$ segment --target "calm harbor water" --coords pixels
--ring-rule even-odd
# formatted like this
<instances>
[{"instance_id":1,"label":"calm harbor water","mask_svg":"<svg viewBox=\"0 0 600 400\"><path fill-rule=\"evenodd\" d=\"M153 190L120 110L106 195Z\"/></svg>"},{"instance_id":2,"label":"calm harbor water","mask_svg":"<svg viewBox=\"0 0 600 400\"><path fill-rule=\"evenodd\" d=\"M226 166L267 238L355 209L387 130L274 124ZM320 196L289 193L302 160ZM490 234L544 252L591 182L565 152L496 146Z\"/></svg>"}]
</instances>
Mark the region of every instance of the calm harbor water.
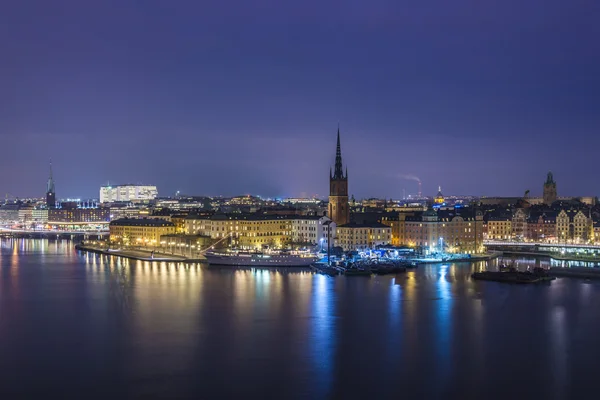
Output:
<instances>
[{"instance_id":1,"label":"calm harbor water","mask_svg":"<svg viewBox=\"0 0 600 400\"><path fill-rule=\"evenodd\" d=\"M562 278L543 286L518 286L472 281L469 273L486 267L485 263L469 264L428 265L398 276L331 278L304 271L218 268L196 265L139 262L75 252L71 241L0 240L0 399L39 398L271 398L275 399L426 398L542 398L546 399L597 398L596 368L600 355L600 284ZM492 262L519 262L519 266L536 264L536 259L511 259Z\"/></svg>"}]
</instances>

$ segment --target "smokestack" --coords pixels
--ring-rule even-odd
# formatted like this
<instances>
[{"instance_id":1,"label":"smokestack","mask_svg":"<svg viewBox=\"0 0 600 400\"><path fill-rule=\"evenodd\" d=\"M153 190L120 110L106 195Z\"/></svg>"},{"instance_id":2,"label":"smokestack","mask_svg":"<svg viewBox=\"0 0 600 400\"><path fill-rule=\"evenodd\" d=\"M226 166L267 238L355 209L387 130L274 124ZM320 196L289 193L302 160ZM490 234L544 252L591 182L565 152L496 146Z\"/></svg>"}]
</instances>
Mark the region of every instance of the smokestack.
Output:
<instances>
[{"instance_id":1,"label":"smokestack","mask_svg":"<svg viewBox=\"0 0 600 400\"><path fill-rule=\"evenodd\" d=\"M422 185L420 179L418 182L418 197L421 198L422 194Z\"/></svg>"}]
</instances>

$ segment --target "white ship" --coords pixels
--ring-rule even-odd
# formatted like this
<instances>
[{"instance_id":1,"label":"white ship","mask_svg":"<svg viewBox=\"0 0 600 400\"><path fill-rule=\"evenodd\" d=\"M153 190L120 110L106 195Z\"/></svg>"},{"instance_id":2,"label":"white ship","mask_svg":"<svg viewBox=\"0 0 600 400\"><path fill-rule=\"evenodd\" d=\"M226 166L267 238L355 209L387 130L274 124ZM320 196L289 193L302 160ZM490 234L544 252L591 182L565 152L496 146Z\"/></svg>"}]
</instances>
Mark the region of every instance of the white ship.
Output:
<instances>
[{"instance_id":1,"label":"white ship","mask_svg":"<svg viewBox=\"0 0 600 400\"><path fill-rule=\"evenodd\" d=\"M209 264L216 265L238 266L251 267L303 267L308 266L318 259L315 255L308 253L296 253L286 252L272 253L250 252L226 252L222 253L212 252L206 252L205 256Z\"/></svg>"}]
</instances>

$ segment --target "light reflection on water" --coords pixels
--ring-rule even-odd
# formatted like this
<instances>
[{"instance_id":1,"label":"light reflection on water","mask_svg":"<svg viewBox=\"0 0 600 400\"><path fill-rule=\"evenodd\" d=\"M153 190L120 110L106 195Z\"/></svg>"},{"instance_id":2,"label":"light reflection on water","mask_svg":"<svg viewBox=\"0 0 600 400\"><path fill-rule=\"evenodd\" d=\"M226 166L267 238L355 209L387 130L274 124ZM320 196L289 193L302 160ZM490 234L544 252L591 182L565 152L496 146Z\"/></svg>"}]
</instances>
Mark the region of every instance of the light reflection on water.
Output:
<instances>
[{"instance_id":1,"label":"light reflection on water","mask_svg":"<svg viewBox=\"0 0 600 400\"><path fill-rule=\"evenodd\" d=\"M8 384L0 388L2 398L34 397L43 393L73 394L75 390L107 397L125 393L133 397L225 398L262 395L272 398L396 398L400 387L407 398L455 397L490 398L490 393L505 397L519 397L524 391L536 398L577 397L590 388L594 371L588 367L600 354L595 343L600 324L594 313L600 303L600 284L559 278L550 285L526 287L471 281L470 273L514 261L521 267L550 266L548 259L507 258L485 262L419 266L417 270L390 276L332 278L299 269L214 268L199 264L133 261L116 257L76 252L68 240L0 240L0 373ZM506 379L506 375L530 377L525 379ZM551 386L535 380L552 378Z\"/></svg>"}]
</instances>

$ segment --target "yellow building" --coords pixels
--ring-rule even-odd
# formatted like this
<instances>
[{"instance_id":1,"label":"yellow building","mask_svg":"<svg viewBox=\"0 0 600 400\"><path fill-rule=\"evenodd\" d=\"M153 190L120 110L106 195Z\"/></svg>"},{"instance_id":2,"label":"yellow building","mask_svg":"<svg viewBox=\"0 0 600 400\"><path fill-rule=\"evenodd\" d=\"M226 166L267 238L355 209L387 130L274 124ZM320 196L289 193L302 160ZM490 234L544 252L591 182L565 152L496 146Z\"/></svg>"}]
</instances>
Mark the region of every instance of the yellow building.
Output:
<instances>
[{"instance_id":1,"label":"yellow building","mask_svg":"<svg viewBox=\"0 0 600 400\"><path fill-rule=\"evenodd\" d=\"M398 213L394 215L386 215L381 217L381 223L391 228L391 244L394 246L399 246L405 242L404 237L405 226L405 222L406 214Z\"/></svg>"},{"instance_id":2,"label":"yellow building","mask_svg":"<svg viewBox=\"0 0 600 400\"><path fill-rule=\"evenodd\" d=\"M490 240L510 240L512 237L512 217L507 215L500 216L491 216L487 217L485 233L485 239Z\"/></svg>"},{"instance_id":3,"label":"yellow building","mask_svg":"<svg viewBox=\"0 0 600 400\"><path fill-rule=\"evenodd\" d=\"M405 217L404 224L400 223L398 236L404 240L399 240L399 244L414 247L422 247L434 251L469 253L476 253L482 251L483 241L483 218L480 212L465 208L463 209L443 209L435 210L431 209L421 214L417 214Z\"/></svg>"},{"instance_id":4,"label":"yellow building","mask_svg":"<svg viewBox=\"0 0 600 400\"><path fill-rule=\"evenodd\" d=\"M561 210L556 218L556 230L558 243L586 243L593 242L594 234L593 221L581 211L575 210Z\"/></svg>"},{"instance_id":5,"label":"yellow building","mask_svg":"<svg viewBox=\"0 0 600 400\"><path fill-rule=\"evenodd\" d=\"M174 223L160 219L119 219L109 223L110 242L133 246L155 246L159 245L161 236L175 233L175 228Z\"/></svg>"},{"instance_id":6,"label":"yellow building","mask_svg":"<svg viewBox=\"0 0 600 400\"><path fill-rule=\"evenodd\" d=\"M175 225L175 229L176 233L180 234L185 233L185 223L187 215L184 215L181 214L177 215L173 215L171 218L171 222Z\"/></svg>"},{"instance_id":7,"label":"yellow building","mask_svg":"<svg viewBox=\"0 0 600 400\"><path fill-rule=\"evenodd\" d=\"M375 246L390 244L392 239L392 229L391 227L381 223L360 224L352 223L347 224L337 227L336 245L342 247L344 251L357 250L362 250L377 247Z\"/></svg>"},{"instance_id":8,"label":"yellow building","mask_svg":"<svg viewBox=\"0 0 600 400\"><path fill-rule=\"evenodd\" d=\"M200 235L219 240L227 240L231 246L246 249L259 249L263 247L278 248L288 247L298 244L327 246L328 236L333 240L335 236L335 226L333 222L330 228L326 223L330 218L316 216L245 214L233 214L229 215L195 216L188 216L184 222L186 234ZM327 235L327 229L331 229L331 233Z\"/></svg>"}]
</instances>

